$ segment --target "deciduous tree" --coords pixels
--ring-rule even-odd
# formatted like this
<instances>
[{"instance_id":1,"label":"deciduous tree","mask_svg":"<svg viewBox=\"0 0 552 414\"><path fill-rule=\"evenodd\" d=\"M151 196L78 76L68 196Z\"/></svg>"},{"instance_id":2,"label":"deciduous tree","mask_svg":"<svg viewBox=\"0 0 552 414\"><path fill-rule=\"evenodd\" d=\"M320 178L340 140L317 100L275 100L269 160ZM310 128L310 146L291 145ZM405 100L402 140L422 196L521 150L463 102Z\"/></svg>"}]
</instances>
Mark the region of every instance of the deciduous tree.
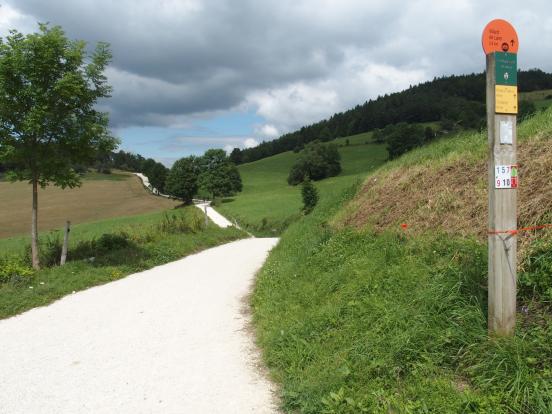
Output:
<instances>
[{"instance_id":1,"label":"deciduous tree","mask_svg":"<svg viewBox=\"0 0 552 414\"><path fill-rule=\"evenodd\" d=\"M189 204L192 200L198 189L198 179L200 172L200 160L194 156L189 156L176 161L173 165L166 179L165 186L165 191L169 194L184 201L184 203Z\"/></svg>"},{"instance_id":2,"label":"deciduous tree","mask_svg":"<svg viewBox=\"0 0 552 414\"><path fill-rule=\"evenodd\" d=\"M219 149L211 149L206 151L203 157L201 157L201 174L199 180L202 191L214 198L230 196L242 190L242 184L240 175L235 165L231 163L225 152Z\"/></svg>"},{"instance_id":3,"label":"deciduous tree","mask_svg":"<svg viewBox=\"0 0 552 414\"><path fill-rule=\"evenodd\" d=\"M38 186L45 187L50 184L64 188L72 188L81 184L80 176L74 171L73 166L80 163L90 165L95 159L98 152L112 151L116 146L118 141L109 134L107 115L97 110L96 105L99 99L109 96L111 89L103 72L112 58L107 43L99 43L91 55L87 54L85 42L69 40L61 28L41 24L37 33L25 35L13 30L5 39L0 39L0 154L9 167L9 179L28 181L32 187L32 209L31 242L33 267L39 269L38 234Z\"/></svg>"}]
</instances>

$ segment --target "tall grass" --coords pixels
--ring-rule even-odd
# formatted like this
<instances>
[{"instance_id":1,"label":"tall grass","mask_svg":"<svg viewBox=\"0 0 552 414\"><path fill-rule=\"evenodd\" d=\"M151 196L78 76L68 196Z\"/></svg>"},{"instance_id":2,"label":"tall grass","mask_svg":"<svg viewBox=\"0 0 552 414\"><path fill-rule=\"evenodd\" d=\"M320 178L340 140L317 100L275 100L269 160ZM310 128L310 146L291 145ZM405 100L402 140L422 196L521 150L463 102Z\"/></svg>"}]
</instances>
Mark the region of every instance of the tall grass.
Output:
<instances>
[{"instance_id":1,"label":"tall grass","mask_svg":"<svg viewBox=\"0 0 552 414\"><path fill-rule=\"evenodd\" d=\"M374 234L368 231L359 232L349 229L335 230L327 222L356 191L352 189L344 196L325 200L311 215L292 225L286 232L260 273L252 300L259 343L274 379L282 385L282 406L286 412L317 413L552 413L552 317L535 294L522 295L517 334L512 338L489 338L487 334L486 246L476 240L437 234L415 237L393 232ZM527 266L527 272L538 273L548 266ZM531 278L530 274L522 273L520 279Z\"/></svg>"}]
</instances>

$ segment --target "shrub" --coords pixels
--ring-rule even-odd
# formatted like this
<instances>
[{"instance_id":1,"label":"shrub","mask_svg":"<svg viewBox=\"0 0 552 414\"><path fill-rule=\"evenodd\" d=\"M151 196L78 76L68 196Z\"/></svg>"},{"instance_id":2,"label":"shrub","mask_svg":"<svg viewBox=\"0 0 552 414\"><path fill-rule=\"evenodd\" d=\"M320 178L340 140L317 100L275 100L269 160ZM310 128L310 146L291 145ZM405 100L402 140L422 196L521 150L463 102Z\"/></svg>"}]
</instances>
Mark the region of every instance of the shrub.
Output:
<instances>
[{"instance_id":1,"label":"shrub","mask_svg":"<svg viewBox=\"0 0 552 414\"><path fill-rule=\"evenodd\" d=\"M19 258L11 257L0 257L0 284L10 283L15 284L21 284L28 281L34 274L34 272L32 268L25 264L24 260Z\"/></svg>"},{"instance_id":2,"label":"shrub","mask_svg":"<svg viewBox=\"0 0 552 414\"><path fill-rule=\"evenodd\" d=\"M340 155L338 151L337 145L333 144L324 145L317 141L315 141L306 145L304 149L300 154L297 161L292 167L287 180L290 185L296 185L304 181L307 176L312 180L317 180L338 175L341 171L340 159Z\"/></svg>"},{"instance_id":3,"label":"shrub","mask_svg":"<svg viewBox=\"0 0 552 414\"><path fill-rule=\"evenodd\" d=\"M50 232L43 238L39 240L40 263L46 267L52 267L58 265L61 259L62 245L62 240L59 232ZM24 263L32 263L31 254L31 246L29 245L25 246Z\"/></svg>"},{"instance_id":4,"label":"shrub","mask_svg":"<svg viewBox=\"0 0 552 414\"><path fill-rule=\"evenodd\" d=\"M173 212L169 213L164 213L161 220L158 224L157 227L160 232L168 233L172 234L177 233L196 233L202 229L204 221L199 215L194 214L190 216L177 212Z\"/></svg>"},{"instance_id":5,"label":"shrub","mask_svg":"<svg viewBox=\"0 0 552 414\"><path fill-rule=\"evenodd\" d=\"M419 125L413 125L405 123L400 123L394 126L385 128L387 147L389 154L389 158L393 159L414 148L423 145L425 140L425 133L423 127Z\"/></svg>"},{"instance_id":6,"label":"shrub","mask_svg":"<svg viewBox=\"0 0 552 414\"><path fill-rule=\"evenodd\" d=\"M103 234L97 241L97 250L101 252L107 252L115 250L118 250L129 247L131 244L128 234L121 232L122 233L108 234Z\"/></svg>"},{"instance_id":7,"label":"shrub","mask_svg":"<svg viewBox=\"0 0 552 414\"><path fill-rule=\"evenodd\" d=\"M521 121L532 116L536 114L537 110L536 105L531 101L522 100L519 103L518 120Z\"/></svg>"},{"instance_id":8,"label":"shrub","mask_svg":"<svg viewBox=\"0 0 552 414\"><path fill-rule=\"evenodd\" d=\"M104 255L110 252L115 251L134 246L134 242L131 241L131 236L125 232L121 232L114 234L103 234L97 239L88 240L79 242L76 247L69 252L69 258L73 260L87 259L93 257Z\"/></svg>"},{"instance_id":9,"label":"shrub","mask_svg":"<svg viewBox=\"0 0 552 414\"><path fill-rule=\"evenodd\" d=\"M552 247L550 241L546 240L542 241L540 240L535 242L530 251L523 264L523 272L520 272L518 286L520 297L525 300L537 299L549 305L552 305Z\"/></svg>"},{"instance_id":10,"label":"shrub","mask_svg":"<svg viewBox=\"0 0 552 414\"><path fill-rule=\"evenodd\" d=\"M302 183L302 189L301 194L302 192L303 206L303 210L305 214L309 214L314 208L318 202L319 198L318 191L308 178Z\"/></svg>"}]
</instances>

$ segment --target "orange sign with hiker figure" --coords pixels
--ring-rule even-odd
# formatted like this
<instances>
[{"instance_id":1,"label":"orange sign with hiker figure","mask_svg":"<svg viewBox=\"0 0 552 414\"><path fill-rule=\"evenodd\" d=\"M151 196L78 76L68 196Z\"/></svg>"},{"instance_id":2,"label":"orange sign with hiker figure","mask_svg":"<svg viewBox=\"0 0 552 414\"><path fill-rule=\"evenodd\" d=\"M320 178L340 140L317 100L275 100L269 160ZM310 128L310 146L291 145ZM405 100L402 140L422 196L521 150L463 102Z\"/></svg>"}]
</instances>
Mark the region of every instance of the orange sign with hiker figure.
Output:
<instances>
[{"instance_id":1,"label":"orange sign with hiker figure","mask_svg":"<svg viewBox=\"0 0 552 414\"><path fill-rule=\"evenodd\" d=\"M517 33L510 23L501 19L495 19L488 23L483 32L482 39L482 43L483 49L486 55L493 52L500 52L517 53L519 46Z\"/></svg>"}]
</instances>

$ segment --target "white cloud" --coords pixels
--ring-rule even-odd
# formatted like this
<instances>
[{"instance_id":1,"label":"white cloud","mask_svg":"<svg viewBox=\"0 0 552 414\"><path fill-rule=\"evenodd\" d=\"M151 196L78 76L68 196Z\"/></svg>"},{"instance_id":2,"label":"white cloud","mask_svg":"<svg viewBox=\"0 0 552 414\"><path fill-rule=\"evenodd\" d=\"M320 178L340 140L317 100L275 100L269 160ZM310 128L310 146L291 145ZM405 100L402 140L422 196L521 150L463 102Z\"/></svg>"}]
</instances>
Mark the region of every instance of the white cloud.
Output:
<instances>
[{"instance_id":1,"label":"white cloud","mask_svg":"<svg viewBox=\"0 0 552 414\"><path fill-rule=\"evenodd\" d=\"M243 141L243 147L246 148L251 148L256 146L260 143L258 141L253 138L248 138Z\"/></svg>"},{"instance_id":2,"label":"white cloud","mask_svg":"<svg viewBox=\"0 0 552 414\"><path fill-rule=\"evenodd\" d=\"M32 16L22 13L15 8L8 4L0 4L0 36L3 37L8 36L11 29L16 29L24 33L30 32L36 28L36 21Z\"/></svg>"},{"instance_id":3,"label":"white cloud","mask_svg":"<svg viewBox=\"0 0 552 414\"><path fill-rule=\"evenodd\" d=\"M316 122L344 109L348 109L367 100L389 92L398 91L424 80L428 77L424 64L418 69L406 69L400 70L392 66L373 63L365 57L356 49L351 49L345 52L345 60L328 79L297 83L280 88L267 91L257 91L250 94L248 98L252 106L257 108L257 113L269 122L258 131L270 139L276 136L265 132L288 132L307 124Z\"/></svg>"},{"instance_id":4,"label":"white cloud","mask_svg":"<svg viewBox=\"0 0 552 414\"><path fill-rule=\"evenodd\" d=\"M274 139L280 135L279 131L274 125L270 124L263 124L261 125L256 125L255 127L255 131L256 135L258 135L264 138L270 139Z\"/></svg>"}]
</instances>

